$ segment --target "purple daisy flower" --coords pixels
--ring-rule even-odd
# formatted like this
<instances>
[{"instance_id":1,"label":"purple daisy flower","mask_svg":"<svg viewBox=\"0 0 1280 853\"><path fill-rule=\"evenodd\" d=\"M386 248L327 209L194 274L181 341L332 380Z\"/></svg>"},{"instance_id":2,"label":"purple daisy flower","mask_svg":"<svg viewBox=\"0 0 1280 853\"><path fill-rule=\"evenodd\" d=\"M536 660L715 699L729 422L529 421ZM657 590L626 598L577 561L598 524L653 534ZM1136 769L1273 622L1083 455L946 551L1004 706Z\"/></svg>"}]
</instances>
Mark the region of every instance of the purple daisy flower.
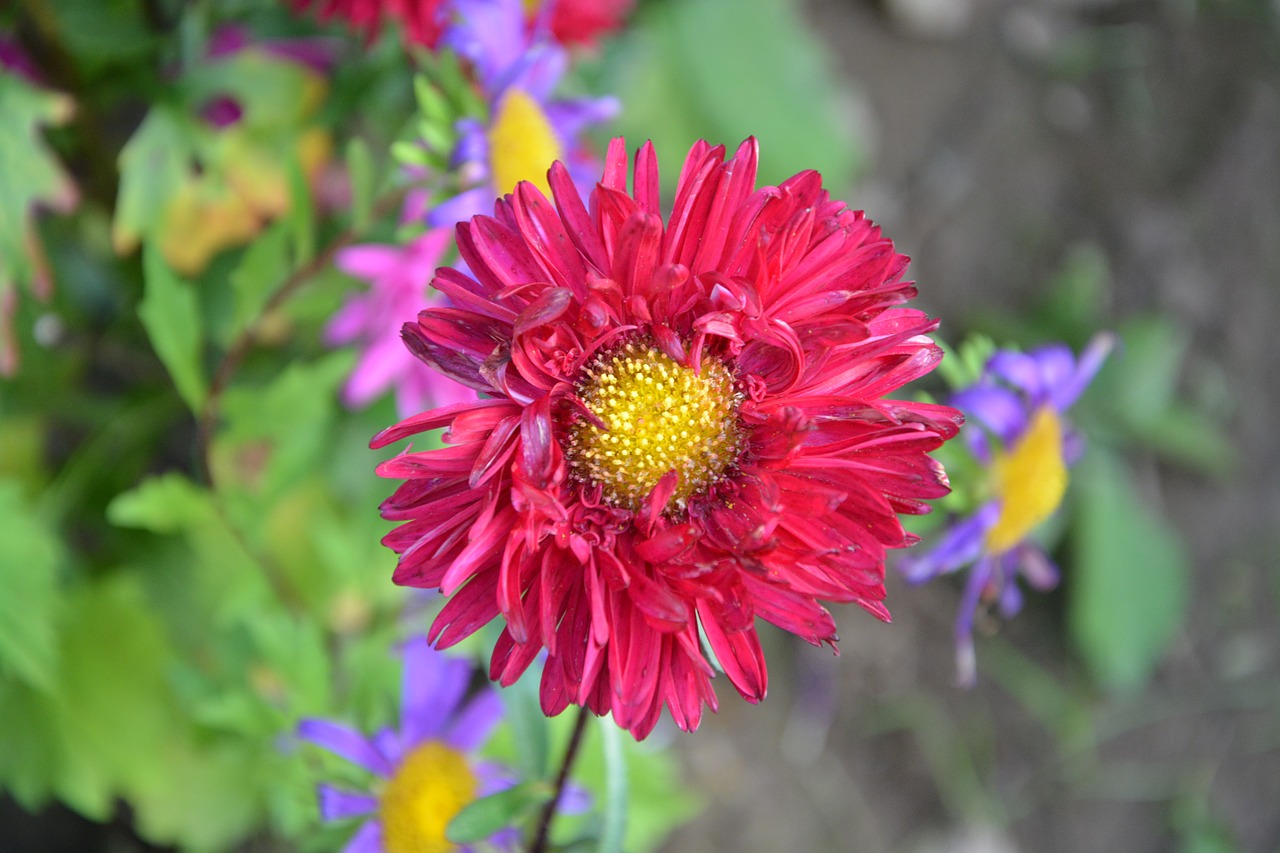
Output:
<instances>
[{"instance_id":1,"label":"purple daisy flower","mask_svg":"<svg viewBox=\"0 0 1280 853\"><path fill-rule=\"evenodd\" d=\"M352 296L331 319L324 333L330 345L357 344L360 348L360 357L343 390L344 403L353 408L361 408L390 388L395 389L397 410L402 417L430 408L475 400L476 392L423 365L402 343L399 332L406 319L413 318L425 307L445 304L444 297L430 291L428 283L453 239L449 229L430 230L403 246L370 244L351 247L338 252L335 263L340 270L369 282L369 290Z\"/></svg>"},{"instance_id":2,"label":"purple daisy flower","mask_svg":"<svg viewBox=\"0 0 1280 853\"><path fill-rule=\"evenodd\" d=\"M344 848L344 853L407 853L411 851L473 851L469 846L456 847L444 837L447 824L467 803L512 786L516 779L506 768L474 759L474 752L484 744L502 718L502 706L496 692L487 688L467 699L474 668L466 661L445 656L431 648L424 638L416 638L405 645L400 731L385 729L370 737L334 721L307 719L299 723L297 735L376 774L380 779L371 792L350 792L322 783L318 788L321 817L327 821L368 817ZM505 829L487 840L484 850L514 850L520 836L515 829Z\"/></svg>"},{"instance_id":3,"label":"purple daisy flower","mask_svg":"<svg viewBox=\"0 0 1280 853\"><path fill-rule=\"evenodd\" d=\"M1032 531L1057 511L1067 490L1068 470L1083 453L1083 440L1062 418L1091 382L1114 345L1113 335L1096 335L1077 360L1066 345L1049 345L1031 352L999 351L989 359L983 375L975 384L954 394L949 403L962 411L971 427L963 432L971 453L988 471L988 497L970 514L955 520L928 551L899 559L897 567L910 583L920 583L971 566L955 622L958 680L964 686L973 685L977 673L971 627L979 604L995 604L1003 618L1013 617L1022 607L1022 595L1015 579L1020 574L1033 589L1046 590L1056 586L1060 573L1041 546L1031 538Z\"/></svg>"},{"instance_id":4,"label":"purple daisy flower","mask_svg":"<svg viewBox=\"0 0 1280 853\"><path fill-rule=\"evenodd\" d=\"M459 138L450 156L450 170L461 177L461 191L437 204L427 217L432 226L449 226L478 214L491 212L494 199L511 192L520 180L530 180L550 198L547 171L554 160L565 162L574 181L584 192L594 186L600 175L600 164L583 147L578 139L587 126L610 120L619 111L616 98L554 99L551 94L568 66L567 51L554 40L545 15L530 23L522 0L455 0L453 21L441 41L469 63L490 111L485 119L465 118L456 123Z\"/></svg>"}]
</instances>

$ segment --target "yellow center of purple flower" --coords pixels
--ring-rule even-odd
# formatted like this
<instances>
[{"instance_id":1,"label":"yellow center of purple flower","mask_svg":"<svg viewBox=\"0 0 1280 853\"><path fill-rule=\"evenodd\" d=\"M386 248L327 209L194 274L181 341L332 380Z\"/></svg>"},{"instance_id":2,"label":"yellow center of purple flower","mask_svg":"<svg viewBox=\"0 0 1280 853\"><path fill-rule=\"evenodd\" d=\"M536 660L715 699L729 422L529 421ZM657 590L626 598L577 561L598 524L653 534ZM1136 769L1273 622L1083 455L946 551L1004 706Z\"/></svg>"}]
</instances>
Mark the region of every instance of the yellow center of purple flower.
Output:
<instances>
[{"instance_id":1,"label":"yellow center of purple flower","mask_svg":"<svg viewBox=\"0 0 1280 853\"><path fill-rule=\"evenodd\" d=\"M1000 513L996 524L987 532L986 547L993 553L1003 553L1025 539L1032 529L1052 515L1060 505L1066 489L1068 478L1062 447L1062 425L1056 412L1051 407L1043 407L1036 412L1027 431L1010 452L996 455L992 467L995 490L1000 500Z\"/></svg>"},{"instance_id":2,"label":"yellow center of purple flower","mask_svg":"<svg viewBox=\"0 0 1280 853\"><path fill-rule=\"evenodd\" d=\"M489 130L489 148L490 168L495 190L501 195L512 192L520 180L529 181L550 198L551 193L546 174L554 161L562 158L561 146L550 121L534 98L520 89L512 88L507 92L498 106Z\"/></svg>"},{"instance_id":3,"label":"yellow center of purple flower","mask_svg":"<svg viewBox=\"0 0 1280 853\"><path fill-rule=\"evenodd\" d=\"M632 342L601 356L588 366L576 390L585 404L609 429L602 429L583 418L571 425L566 452L572 474L581 481L600 485L606 500L614 505L636 511L664 475L675 470L679 481L666 509L683 508L690 497L705 492L737 458L743 440L736 412L742 398L730 369L716 358L703 358L700 373L683 366L653 346L640 342Z\"/></svg>"},{"instance_id":4,"label":"yellow center of purple flower","mask_svg":"<svg viewBox=\"0 0 1280 853\"><path fill-rule=\"evenodd\" d=\"M406 756L381 794L379 809L383 830L384 847L387 853L446 853L455 849L455 845L446 839L445 830L450 820L466 805L476 798L478 782L463 754L439 742L428 741L415 748Z\"/></svg>"}]
</instances>

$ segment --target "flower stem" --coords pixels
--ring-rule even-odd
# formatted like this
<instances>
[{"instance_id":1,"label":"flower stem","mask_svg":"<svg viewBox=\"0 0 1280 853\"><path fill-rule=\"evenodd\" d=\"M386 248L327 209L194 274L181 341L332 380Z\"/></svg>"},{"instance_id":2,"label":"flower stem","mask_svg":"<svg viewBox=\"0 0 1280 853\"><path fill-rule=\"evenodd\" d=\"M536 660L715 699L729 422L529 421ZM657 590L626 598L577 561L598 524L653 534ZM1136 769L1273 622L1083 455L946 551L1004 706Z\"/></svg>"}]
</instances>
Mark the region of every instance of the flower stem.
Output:
<instances>
[{"instance_id":1,"label":"flower stem","mask_svg":"<svg viewBox=\"0 0 1280 853\"><path fill-rule=\"evenodd\" d=\"M545 853L549 840L550 827L563 794L585 730L587 720L590 713L586 707L580 707L571 737L564 755L556 782L554 794L543 809L534 839L529 849L529 853Z\"/></svg>"},{"instance_id":2,"label":"flower stem","mask_svg":"<svg viewBox=\"0 0 1280 853\"><path fill-rule=\"evenodd\" d=\"M339 233L328 245L307 262L291 272L270 294L258 314L234 339L220 361L212 378L205 403L197 418L197 458L207 483L214 484L209 459L210 447L217 424L222 396L243 361L255 345L265 318L285 303L316 276L330 266L338 252L361 237L361 233L352 227ZM373 216L378 219L403 204L403 192L396 191L382 198L375 205Z\"/></svg>"}]
</instances>

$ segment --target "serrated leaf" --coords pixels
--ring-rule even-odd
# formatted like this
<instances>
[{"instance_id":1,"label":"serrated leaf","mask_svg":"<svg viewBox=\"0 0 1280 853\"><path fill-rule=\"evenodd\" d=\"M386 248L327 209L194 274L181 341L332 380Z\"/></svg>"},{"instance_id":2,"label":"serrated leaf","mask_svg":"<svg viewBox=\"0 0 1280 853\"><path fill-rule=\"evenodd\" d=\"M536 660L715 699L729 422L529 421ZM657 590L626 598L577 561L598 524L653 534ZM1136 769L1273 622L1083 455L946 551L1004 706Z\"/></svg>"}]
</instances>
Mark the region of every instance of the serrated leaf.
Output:
<instances>
[{"instance_id":1,"label":"serrated leaf","mask_svg":"<svg viewBox=\"0 0 1280 853\"><path fill-rule=\"evenodd\" d=\"M219 440L230 445L267 442L269 452L261 476L262 495L272 497L309 472L321 470L327 462L327 435L335 405L336 389L350 371L354 354L349 351L339 351L310 363L294 362L268 385L254 388L236 385L224 395L223 412L228 426Z\"/></svg>"},{"instance_id":2,"label":"serrated leaf","mask_svg":"<svg viewBox=\"0 0 1280 853\"><path fill-rule=\"evenodd\" d=\"M60 544L53 532L26 504L17 483L0 480L0 591L0 672L43 690L52 689L57 658L58 570L62 557Z\"/></svg>"},{"instance_id":3,"label":"serrated leaf","mask_svg":"<svg viewBox=\"0 0 1280 853\"><path fill-rule=\"evenodd\" d=\"M65 744L56 722L54 697L16 680L0 679L0 732L22 732L22 737L0 737L0 788L11 794L18 803L30 811L37 811L52 795L60 774ZM95 800L104 812L110 805L110 792L102 785L97 785L94 792L79 792L76 797L91 810Z\"/></svg>"},{"instance_id":4,"label":"serrated leaf","mask_svg":"<svg viewBox=\"0 0 1280 853\"><path fill-rule=\"evenodd\" d=\"M17 74L0 74L0 115L4 116L5 130L0 136L0 287L13 280L35 285L34 289L42 289L35 280L45 272L33 258L31 243L35 234L33 215L37 204L65 209L74 197L74 188L65 170L46 145L41 130L42 126L62 123L70 115L72 103L68 97L43 91L27 83Z\"/></svg>"},{"instance_id":5,"label":"serrated leaf","mask_svg":"<svg viewBox=\"0 0 1280 853\"><path fill-rule=\"evenodd\" d=\"M1188 596L1189 567L1186 549L1178 530L1146 505L1122 464L1095 447L1076 471L1077 502L1073 534L1075 559L1069 579L1069 622L1073 640L1095 678L1107 688L1135 691L1145 683L1181 624Z\"/></svg>"},{"instance_id":6,"label":"serrated leaf","mask_svg":"<svg viewBox=\"0 0 1280 853\"><path fill-rule=\"evenodd\" d=\"M107 519L118 526L144 529L159 533L174 533L205 523L212 513L208 492L194 484L181 474L170 473L148 479L137 487L114 498L107 507Z\"/></svg>"},{"instance_id":7,"label":"serrated leaf","mask_svg":"<svg viewBox=\"0 0 1280 853\"><path fill-rule=\"evenodd\" d=\"M272 595L262 564L247 549L242 533L232 528L210 492L195 485L180 474L170 473L148 479L134 489L117 496L107 507L107 517L113 524L150 530L157 533L179 533L184 535L195 558L196 571L190 575L197 593L218 624L232 624L257 611Z\"/></svg>"},{"instance_id":8,"label":"serrated leaf","mask_svg":"<svg viewBox=\"0 0 1280 853\"><path fill-rule=\"evenodd\" d=\"M112 800L144 787L165 784L169 739L184 725L164 672L172 660L159 621L145 602L132 575L122 574L108 580L82 585L68 597L58 704L54 708L60 736L65 742L54 788L60 798L78 801L76 807L99 817L109 817ZM106 813L97 811L104 793L108 794Z\"/></svg>"},{"instance_id":9,"label":"serrated leaf","mask_svg":"<svg viewBox=\"0 0 1280 853\"><path fill-rule=\"evenodd\" d=\"M164 775L151 784L131 792L130 801L139 833L150 841L197 851L212 851L237 849L240 841L263 825L264 799L271 784L264 779L263 765L272 757L254 743L230 741L200 744L184 738L166 747Z\"/></svg>"},{"instance_id":10,"label":"serrated leaf","mask_svg":"<svg viewBox=\"0 0 1280 853\"><path fill-rule=\"evenodd\" d=\"M119 158L120 183L112 229L112 242L117 252L122 254L134 248L142 236L150 235L162 222L171 198L188 178L188 165L194 157L195 136L188 118L170 106L160 104L152 108L121 151Z\"/></svg>"},{"instance_id":11,"label":"serrated leaf","mask_svg":"<svg viewBox=\"0 0 1280 853\"><path fill-rule=\"evenodd\" d=\"M196 299L190 284L179 279L168 266L157 248L148 244L144 252L145 295L138 309L139 316L158 355L170 374L180 395L194 413L204 405L207 388L201 365L203 338L202 326Z\"/></svg>"},{"instance_id":12,"label":"serrated leaf","mask_svg":"<svg viewBox=\"0 0 1280 853\"><path fill-rule=\"evenodd\" d=\"M554 788L543 781L527 781L491 795L473 801L456 814L446 827L446 837L456 844L468 844L482 841L500 830L512 826L549 801L554 794Z\"/></svg>"}]
</instances>

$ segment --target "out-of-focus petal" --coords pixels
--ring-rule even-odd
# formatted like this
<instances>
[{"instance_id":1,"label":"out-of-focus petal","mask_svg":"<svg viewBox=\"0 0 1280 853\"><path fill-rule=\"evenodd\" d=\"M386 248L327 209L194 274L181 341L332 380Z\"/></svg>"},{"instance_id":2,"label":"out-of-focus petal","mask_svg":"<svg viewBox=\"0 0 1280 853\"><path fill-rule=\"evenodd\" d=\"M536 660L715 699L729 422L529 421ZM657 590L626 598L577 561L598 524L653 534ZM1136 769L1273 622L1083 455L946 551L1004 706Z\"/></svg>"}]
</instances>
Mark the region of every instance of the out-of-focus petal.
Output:
<instances>
[{"instance_id":1,"label":"out-of-focus petal","mask_svg":"<svg viewBox=\"0 0 1280 853\"><path fill-rule=\"evenodd\" d=\"M999 517L999 504L989 503L970 516L949 527L925 552L918 555L913 552L900 559L897 564L905 579L912 583L922 583L940 575L953 572L976 560L983 550L986 535Z\"/></svg>"},{"instance_id":2,"label":"out-of-focus petal","mask_svg":"<svg viewBox=\"0 0 1280 853\"><path fill-rule=\"evenodd\" d=\"M366 815L377 810L378 799L371 795L345 791L326 784L320 784L317 789L321 815L324 820L331 821Z\"/></svg>"},{"instance_id":3,"label":"out-of-focus petal","mask_svg":"<svg viewBox=\"0 0 1280 853\"><path fill-rule=\"evenodd\" d=\"M382 775L389 775L393 769L387 761L363 735L351 728L328 720L318 719L307 719L299 723L297 731L298 736L334 753L375 773Z\"/></svg>"},{"instance_id":4,"label":"out-of-focus petal","mask_svg":"<svg viewBox=\"0 0 1280 853\"><path fill-rule=\"evenodd\" d=\"M365 823L347 843L342 849L342 853L386 853L383 838L383 828L380 821L373 820Z\"/></svg>"},{"instance_id":5,"label":"out-of-focus petal","mask_svg":"<svg viewBox=\"0 0 1280 853\"><path fill-rule=\"evenodd\" d=\"M402 700L402 730L408 747L425 739L438 739L442 737L466 690L471 678L471 666L464 660L447 657L431 648L424 637L416 637L405 644L403 653L404 665Z\"/></svg>"},{"instance_id":6,"label":"out-of-focus petal","mask_svg":"<svg viewBox=\"0 0 1280 853\"><path fill-rule=\"evenodd\" d=\"M465 751L474 750L486 742L502 719L504 714L504 707L498 694L493 691L484 691L471 699L453 719L444 735L444 740L455 748Z\"/></svg>"}]
</instances>

